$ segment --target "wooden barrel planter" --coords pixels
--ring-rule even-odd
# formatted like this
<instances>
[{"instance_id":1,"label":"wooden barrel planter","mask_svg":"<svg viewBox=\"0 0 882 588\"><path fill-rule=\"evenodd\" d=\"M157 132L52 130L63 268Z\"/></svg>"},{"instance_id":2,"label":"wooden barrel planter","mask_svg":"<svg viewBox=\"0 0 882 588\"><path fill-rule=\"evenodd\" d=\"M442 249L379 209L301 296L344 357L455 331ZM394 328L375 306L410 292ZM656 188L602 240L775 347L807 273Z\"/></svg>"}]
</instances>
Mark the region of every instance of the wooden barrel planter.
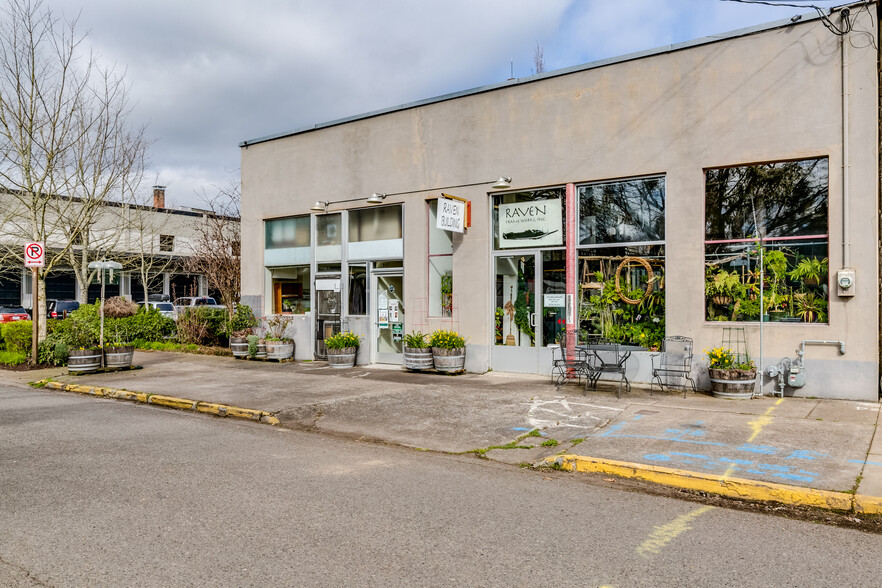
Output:
<instances>
[{"instance_id":1,"label":"wooden barrel planter","mask_svg":"<svg viewBox=\"0 0 882 588\"><path fill-rule=\"evenodd\" d=\"M411 370L423 370L432 369L434 366L433 352L432 348L418 348L404 347L404 367Z\"/></svg>"},{"instance_id":2,"label":"wooden barrel planter","mask_svg":"<svg viewBox=\"0 0 882 588\"><path fill-rule=\"evenodd\" d=\"M258 359L263 359L267 357L266 349L266 345L262 340L258 345L257 353L254 357Z\"/></svg>"},{"instance_id":3,"label":"wooden barrel planter","mask_svg":"<svg viewBox=\"0 0 882 588\"><path fill-rule=\"evenodd\" d=\"M715 369L711 368L709 371L713 395L718 398L729 399L750 399L753 395L756 378L756 369L743 370L737 369Z\"/></svg>"},{"instance_id":4,"label":"wooden barrel planter","mask_svg":"<svg viewBox=\"0 0 882 588\"><path fill-rule=\"evenodd\" d=\"M230 337L230 346L233 356L237 358L248 358L248 341L246 337Z\"/></svg>"},{"instance_id":5,"label":"wooden barrel planter","mask_svg":"<svg viewBox=\"0 0 882 588\"><path fill-rule=\"evenodd\" d=\"M265 346L265 351L267 359L280 360L292 358L294 354L294 342L289 339L284 339L282 340L266 341Z\"/></svg>"},{"instance_id":6,"label":"wooden barrel planter","mask_svg":"<svg viewBox=\"0 0 882 588\"><path fill-rule=\"evenodd\" d=\"M449 349L446 348L432 347L434 368L440 372L449 373L455 373L464 371L465 351L464 347Z\"/></svg>"},{"instance_id":7,"label":"wooden barrel planter","mask_svg":"<svg viewBox=\"0 0 882 588\"><path fill-rule=\"evenodd\" d=\"M134 346L110 346L105 348L104 353L105 363L105 367L110 368L126 368L131 367L133 358Z\"/></svg>"},{"instance_id":8,"label":"wooden barrel planter","mask_svg":"<svg viewBox=\"0 0 882 588\"><path fill-rule=\"evenodd\" d=\"M68 365L69 372L84 373L96 371L101 367L101 350L98 348L89 348L87 349L74 349L69 352Z\"/></svg>"},{"instance_id":9,"label":"wooden barrel planter","mask_svg":"<svg viewBox=\"0 0 882 588\"><path fill-rule=\"evenodd\" d=\"M329 367L341 369L354 367L356 359L357 347L345 347L347 348L333 349L327 349L327 354Z\"/></svg>"}]
</instances>

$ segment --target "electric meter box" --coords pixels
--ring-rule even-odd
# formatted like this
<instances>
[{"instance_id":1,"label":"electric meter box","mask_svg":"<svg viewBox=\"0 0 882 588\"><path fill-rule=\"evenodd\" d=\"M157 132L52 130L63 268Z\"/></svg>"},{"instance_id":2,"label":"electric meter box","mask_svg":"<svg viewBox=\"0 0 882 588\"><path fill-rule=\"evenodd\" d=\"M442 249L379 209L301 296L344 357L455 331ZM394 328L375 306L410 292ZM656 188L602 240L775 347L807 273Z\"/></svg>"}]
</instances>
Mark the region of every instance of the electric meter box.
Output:
<instances>
[{"instance_id":1,"label":"electric meter box","mask_svg":"<svg viewBox=\"0 0 882 588\"><path fill-rule=\"evenodd\" d=\"M856 277L854 268L842 268L837 273L837 294L841 297L850 297L855 295L855 279Z\"/></svg>"}]
</instances>

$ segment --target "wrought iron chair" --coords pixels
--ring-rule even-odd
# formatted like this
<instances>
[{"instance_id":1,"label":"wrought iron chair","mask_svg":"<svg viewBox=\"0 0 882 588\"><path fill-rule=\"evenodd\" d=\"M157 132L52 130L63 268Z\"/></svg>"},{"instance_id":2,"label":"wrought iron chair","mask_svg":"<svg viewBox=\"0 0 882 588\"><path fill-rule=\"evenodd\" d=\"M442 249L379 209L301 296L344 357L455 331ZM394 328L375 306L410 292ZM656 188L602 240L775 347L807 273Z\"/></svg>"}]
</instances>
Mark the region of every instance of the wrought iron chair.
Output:
<instances>
[{"instance_id":1,"label":"wrought iron chair","mask_svg":"<svg viewBox=\"0 0 882 588\"><path fill-rule=\"evenodd\" d=\"M620 374L619 385L617 391L617 398L621 398L622 385L623 381L629 394L631 387L626 375L626 368L625 363L631 352L622 350L617 342L601 338L591 345L590 349L596 360L593 364L591 372L591 382L592 388L596 389L597 383L601 376L605 374Z\"/></svg>"},{"instance_id":2,"label":"wrought iron chair","mask_svg":"<svg viewBox=\"0 0 882 588\"><path fill-rule=\"evenodd\" d=\"M652 355L653 370L650 390L652 395L656 380L663 391L666 383L662 380L663 376L669 383L672 378L681 378L690 382L694 392L697 388L691 374L693 351L693 340L687 337L679 336L670 336L664 338L661 352ZM682 387L685 399L687 390L684 380Z\"/></svg>"},{"instance_id":3,"label":"wrought iron chair","mask_svg":"<svg viewBox=\"0 0 882 588\"><path fill-rule=\"evenodd\" d=\"M569 379L577 378L580 384L582 377L590 380L590 375L591 367L588 354L584 349L576 348L571 351L567 350L565 338L560 341L560 345L552 350L553 355L552 380L556 385L558 390Z\"/></svg>"}]
</instances>

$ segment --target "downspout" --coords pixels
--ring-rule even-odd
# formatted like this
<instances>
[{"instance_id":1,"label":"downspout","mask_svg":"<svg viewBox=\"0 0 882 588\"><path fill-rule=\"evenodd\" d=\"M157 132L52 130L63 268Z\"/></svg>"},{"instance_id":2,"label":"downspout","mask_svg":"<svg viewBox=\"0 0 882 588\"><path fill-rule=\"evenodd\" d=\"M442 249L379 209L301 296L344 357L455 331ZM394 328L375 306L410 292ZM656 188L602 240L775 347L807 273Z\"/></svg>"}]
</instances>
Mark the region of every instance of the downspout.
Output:
<instances>
[{"instance_id":1,"label":"downspout","mask_svg":"<svg viewBox=\"0 0 882 588\"><path fill-rule=\"evenodd\" d=\"M843 262L842 267L850 268L850 225L849 218L850 204L849 175L850 160L849 149L849 92L848 47L849 42L846 33L840 35L842 95L842 252ZM845 7L840 13L844 32L847 28L849 10Z\"/></svg>"},{"instance_id":2,"label":"downspout","mask_svg":"<svg viewBox=\"0 0 882 588\"><path fill-rule=\"evenodd\" d=\"M573 220L576 216L576 201L575 184L568 183L565 189L565 204L567 225L566 230L566 253L565 271L566 291L565 317L566 333L566 346L568 355L573 354L578 343L577 338L577 327L579 310L576 306L579 298L577 294L577 263L576 232L575 228L579 224Z\"/></svg>"}]
</instances>

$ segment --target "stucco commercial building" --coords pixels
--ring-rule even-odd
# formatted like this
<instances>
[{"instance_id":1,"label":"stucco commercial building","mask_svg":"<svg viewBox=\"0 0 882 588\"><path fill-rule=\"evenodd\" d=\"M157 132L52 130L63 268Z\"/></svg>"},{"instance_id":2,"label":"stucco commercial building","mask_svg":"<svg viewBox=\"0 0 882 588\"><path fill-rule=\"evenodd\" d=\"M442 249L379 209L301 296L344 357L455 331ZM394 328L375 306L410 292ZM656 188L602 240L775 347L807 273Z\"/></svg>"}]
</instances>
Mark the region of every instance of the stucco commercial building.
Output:
<instances>
[{"instance_id":1,"label":"stucco commercial building","mask_svg":"<svg viewBox=\"0 0 882 588\"><path fill-rule=\"evenodd\" d=\"M323 357L322 338L342 327L363 335L358 363L401 363L402 333L454 328L468 338L466 369L550 373L552 347L568 330L583 340L597 335L650 348L668 334L693 338L699 384L708 382L702 350L726 343L745 350L758 365L769 366L805 350L805 385L785 394L877 400L879 389L879 43L876 1L722 35L492 85L241 143L243 192L242 213L243 301L266 314L284 312L296 315L297 358ZM627 366L634 382L651 379L649 351L633 353ZM763 390L770 392L778 383L766 377Z\"/></svg>"}]
</instances>

